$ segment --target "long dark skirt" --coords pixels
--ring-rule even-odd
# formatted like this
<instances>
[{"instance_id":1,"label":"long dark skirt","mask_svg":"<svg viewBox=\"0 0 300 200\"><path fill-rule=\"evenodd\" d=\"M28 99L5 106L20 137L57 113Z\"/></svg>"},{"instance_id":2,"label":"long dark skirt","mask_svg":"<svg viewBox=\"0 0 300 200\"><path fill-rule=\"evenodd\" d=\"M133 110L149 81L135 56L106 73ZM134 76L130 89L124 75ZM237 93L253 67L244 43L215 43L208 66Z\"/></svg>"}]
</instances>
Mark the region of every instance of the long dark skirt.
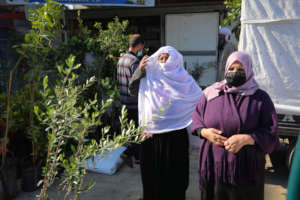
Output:
<instances>
[{"instance_id":1,"label":"long dark skirt","mask_svg":"<svg viewBox=\"0 0 300 200\"><path fill-rule=\"evenodd\" d=\"M259 166L259 168L257 172L259 175L259 179L258 179L256 184L242 185L235 185L217 182L211 182L209 183L206 191L201 191L201 200L264 200L264 181L265 173L264 175L265 163L265 155L261 154L258 159L261 159L261 166Z\"/></svg>"},{"instance_id":2,"label":"long dark skirt","mask_svg":"<svg viewBox=\"0 0 300 200\"><path fill-rule=\"evenodd\" d=\"M143 142L141 149L141 171L143 187L143 200L185 200L185 195L189 180L189 146L187 130L185 129L179 130L161 134L154 134L153 137Z\"/></svg>"}]
</instances>

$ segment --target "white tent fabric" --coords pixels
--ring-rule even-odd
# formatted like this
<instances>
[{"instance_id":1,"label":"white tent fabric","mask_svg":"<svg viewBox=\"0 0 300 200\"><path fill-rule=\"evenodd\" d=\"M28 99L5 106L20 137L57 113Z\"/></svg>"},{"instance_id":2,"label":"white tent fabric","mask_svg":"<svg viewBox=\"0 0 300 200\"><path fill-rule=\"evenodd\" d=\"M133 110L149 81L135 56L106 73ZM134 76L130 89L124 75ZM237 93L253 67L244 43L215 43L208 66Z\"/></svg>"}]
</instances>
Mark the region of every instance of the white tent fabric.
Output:
<instances>
[{"instance_id":1,"label":"white tent fabric","mask_svg":"<svg viewBox=\"0 0 300 200\"><path fill-rule=\"evenodd\" d=\"M274 102L277 112L283 114L300 115L300 0L242 0L241 23L241 32L240 37L239 50L249 53L252 57L255 77L261 88L268 92Z\"/></svg>"}]
</instances>

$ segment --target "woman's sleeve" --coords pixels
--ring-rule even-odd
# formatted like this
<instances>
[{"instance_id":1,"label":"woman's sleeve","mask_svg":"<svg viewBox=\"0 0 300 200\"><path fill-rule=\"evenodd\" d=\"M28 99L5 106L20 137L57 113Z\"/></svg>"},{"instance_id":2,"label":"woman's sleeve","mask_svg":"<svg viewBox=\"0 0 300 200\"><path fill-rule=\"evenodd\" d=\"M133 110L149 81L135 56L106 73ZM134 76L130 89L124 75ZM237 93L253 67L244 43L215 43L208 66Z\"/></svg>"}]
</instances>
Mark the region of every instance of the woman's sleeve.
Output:
<instances>
[{"instance_id":1,"label":"woman's sleeve","mask_svg":"<svg viewBox=\"0 0 300 200\"><path fill-rule=\"evenodd\" d=\"M261 148L263 152L268 153L270 153L274 151L279 145L279 138L277 130L277 114L273 103L270 97L266 94L263 98L263 103L260 112L259 126L257 130L251 134L250 134L255 141L256 144Z\"/></svg>"},{"instance_id":2,"label":"woman's sleeve","mask_svg":"<svg viewBox=\"0 0 300 200\"><path fill-rule=\"evenodd\" d=\"M140 70L142 69L137 68L133 74L133 75L129 83L129 86L128 91L129 89L129 94L132 96L137 96L138 94L140 81L144 76L145 78L146 73L145 70Z\"/></svg>"},{"instance_id":3,"label":"woman's sleeve","mask_svg":"<svg viewBox=\"0 0 300 200\"><path fill-rule=\"evenodd\" d=\"M194 110L192 118L193 122L192 133L193 135L200 136L201 138L200 131L201 129L206 127L204 123L204 115L206 104L206 99L204 95L202 95L199 101L196 106L195 110Z\"/></svg>"}]
</instances>

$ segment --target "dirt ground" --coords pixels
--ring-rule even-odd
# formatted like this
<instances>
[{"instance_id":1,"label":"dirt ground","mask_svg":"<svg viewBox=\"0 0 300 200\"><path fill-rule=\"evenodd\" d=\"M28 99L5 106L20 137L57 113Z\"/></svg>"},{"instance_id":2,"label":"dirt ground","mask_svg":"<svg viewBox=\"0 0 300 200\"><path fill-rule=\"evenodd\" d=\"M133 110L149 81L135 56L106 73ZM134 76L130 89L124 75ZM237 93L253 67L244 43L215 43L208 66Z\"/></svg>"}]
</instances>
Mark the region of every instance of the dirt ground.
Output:
<instances>
[{"instance_id":1,"label":"dirt ground","mask_svg":"<svg viewBox=\"0 0 300 200\"><path fill-rule=\"evenodd\" d=\"M139 166L137 165L132 169L124 165L120 169L116 174L111 176L89 172L85 181L94 180L96 184L93 189L81 197L82 200L138 200L142 195L142 191ZM273 167L268 155L267 157L265 187L265 200L286 200L286 191L288 179L288 172L283 166L279 165L279 167ZM200 193L198 189L197 160L198 149L194 147L191 147L190 154L190 183L187 192L187 200L200 200ZM28 193L21 192L15 200L33 200L39 192ZM51 197L56 200L64 199L63 197L57 195L55 184L49 191ZM276 160L280 163L280 158Z\"/></svg>"}]
</instances>

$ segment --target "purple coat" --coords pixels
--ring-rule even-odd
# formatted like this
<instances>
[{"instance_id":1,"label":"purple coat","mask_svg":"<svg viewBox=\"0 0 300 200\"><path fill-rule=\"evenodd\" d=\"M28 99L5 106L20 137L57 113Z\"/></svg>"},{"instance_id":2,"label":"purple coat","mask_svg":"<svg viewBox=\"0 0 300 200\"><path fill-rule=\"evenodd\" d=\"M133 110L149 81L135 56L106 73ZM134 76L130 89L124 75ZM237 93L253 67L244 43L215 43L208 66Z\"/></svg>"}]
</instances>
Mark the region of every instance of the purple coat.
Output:
<instances>
[{"instance_id":1,"label":"purple coat","mask_svg":"<svg viewBox=\"0 0 300 200\"><path fill-rule=\"evenodd\" d=\"M255 141L255 145L251 146L245 146L236 154L226 151L224 147L219 147L205 139L203 139L200 145L199 160L199 181L200 189L203 190L207 187L208 182L215 181L232 184L253 184L257 183L258 177L257 171L264 160L264 154L272 152L279 144L279 139L277 131L277 115L272 101L267 93L259 88L253 95L247 96L233 95L229 93L224 93L208 102L203 94L193 114L193 131L199 128L215 128L223 131L222 135L228 138L233 135L239 133L251 135Z\"/></svg>"}]
</instances>

